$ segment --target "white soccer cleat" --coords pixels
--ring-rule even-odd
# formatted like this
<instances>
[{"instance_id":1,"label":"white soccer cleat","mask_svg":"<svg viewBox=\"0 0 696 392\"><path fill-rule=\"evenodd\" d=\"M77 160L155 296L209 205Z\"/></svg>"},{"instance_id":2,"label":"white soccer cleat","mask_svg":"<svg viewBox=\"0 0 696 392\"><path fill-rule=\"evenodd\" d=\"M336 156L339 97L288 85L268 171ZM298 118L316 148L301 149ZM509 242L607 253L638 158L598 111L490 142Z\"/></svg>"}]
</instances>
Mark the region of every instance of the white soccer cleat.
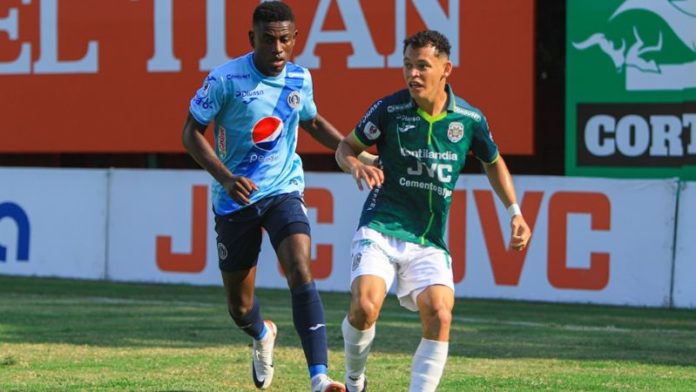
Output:
<instances>
[{"instance_id":1,"label":"white soccer cleat","mask_svg":"<svg viewBox=\"0 0 696 392\"><path fill-rule=\"evenodd\" d=\"M271 321L266 319L265 324L269 330L266 336L260 341L253 339L252 356L252 378L256 387L260 389L265 389L270 386L274 375L273 359L273 351L277 333L277 326Z\"/></svg>"},{"instance_id":2,"label":"white soccer cleat","mask_svg":"<svg viewBox=\"0 0 696 392\"><path fill-rule=\"evenodd\" d=\"M350 376L346 378L346 392L367 392L367 380L365 375L362 374L358 377L350 377Z\"/></svg>"},{"instance_id":3,"label":"white soccer cleat","mask_svg":"<svg viewBox=\"0 0 696 392\"><path fill-rule=\"evenodd\" d=\"M311 392L346 392L345 386L341 383L330 379L326 374L320 374L313 377L311 381L312 387Z\"/></svg>"}]
</instances>

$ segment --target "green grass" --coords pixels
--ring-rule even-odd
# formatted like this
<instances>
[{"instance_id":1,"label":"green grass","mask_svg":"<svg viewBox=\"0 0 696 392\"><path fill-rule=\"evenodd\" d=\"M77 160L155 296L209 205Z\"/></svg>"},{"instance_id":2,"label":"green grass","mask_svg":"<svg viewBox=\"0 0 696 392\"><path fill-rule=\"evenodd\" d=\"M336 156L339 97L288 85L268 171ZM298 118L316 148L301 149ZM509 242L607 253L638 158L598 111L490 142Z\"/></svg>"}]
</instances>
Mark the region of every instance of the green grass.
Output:
<instances>
[{"instance_id":1,"label":"green grass","mask_svg":"<svg viewBox=\"0 0 696 392\"><path fill-rule=\"evenodd\" d=\"M0 391L254 391L249 374L249 338L234 327L226 312L222 287L129 284L0 276ZM439 391L569 391L696 391L696 311L472 300L457 300L449 358ZM418 315L399 307L396 300L389 295L377 326L377 336L368 365L371 391L407 391L411 357L421 336ZM279 340L275 354L276 374L271 391L307 391L309 387L304 357L293 327L288 290L258 290L264 315L279 324ZM343 379L342 341L339 324L348 306L348 293L322 293L328 322L331 374L338 379Z\"/></svg>"}]
</instances>

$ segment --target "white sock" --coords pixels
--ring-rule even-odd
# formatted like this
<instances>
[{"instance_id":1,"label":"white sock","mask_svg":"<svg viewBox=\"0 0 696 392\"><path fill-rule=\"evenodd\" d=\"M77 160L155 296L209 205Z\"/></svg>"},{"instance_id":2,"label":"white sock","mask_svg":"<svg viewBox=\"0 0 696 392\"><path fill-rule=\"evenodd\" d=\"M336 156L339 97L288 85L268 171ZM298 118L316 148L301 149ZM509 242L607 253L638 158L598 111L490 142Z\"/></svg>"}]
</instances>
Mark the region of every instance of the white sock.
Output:
<instances>
[{"instance_id":1,"label":"white sock","mask_svg":"<svg viewBox=\"0 0 696 392\"><path fill-rule=\"evenodd\" d=\"M364 374L367 360L371 344L375 336L375 325L366 330L362 331L355 328L350 324L346 315L342 323L342 331L344 340L346 379L347 383Z\"/></svg>"},{"instance_id":2,"label":"white sock","mask_svg":"<svg viewBox=\"0 0 696 392\"><path fill-rule=\"evenodd\" d=\"M422 338L420 343L413 357L411 382L409 392L432 392L436 390L442 375L448 355L449 342L430 340Z\"/></svg>"}]
</instances>

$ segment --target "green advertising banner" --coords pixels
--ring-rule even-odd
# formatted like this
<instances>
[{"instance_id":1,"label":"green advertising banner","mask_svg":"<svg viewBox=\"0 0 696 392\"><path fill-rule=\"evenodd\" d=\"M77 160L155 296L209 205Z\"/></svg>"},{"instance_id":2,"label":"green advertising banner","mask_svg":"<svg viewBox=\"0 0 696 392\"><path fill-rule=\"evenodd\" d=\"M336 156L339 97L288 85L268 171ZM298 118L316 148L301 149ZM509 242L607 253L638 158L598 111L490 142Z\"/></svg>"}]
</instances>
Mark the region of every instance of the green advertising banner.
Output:
<instances>
[{"instance_id":1,"label":"green advertising banner","mask_svg":"<svg viewBox=\"0 0 696 392\"><path fill-rule=\"evenodd\" d=\"M637 178L676 177L689 180L696 180L696 0L567 0L566 89L566 174L576 176L629 177Z\"/></svg>"}]
</instances>

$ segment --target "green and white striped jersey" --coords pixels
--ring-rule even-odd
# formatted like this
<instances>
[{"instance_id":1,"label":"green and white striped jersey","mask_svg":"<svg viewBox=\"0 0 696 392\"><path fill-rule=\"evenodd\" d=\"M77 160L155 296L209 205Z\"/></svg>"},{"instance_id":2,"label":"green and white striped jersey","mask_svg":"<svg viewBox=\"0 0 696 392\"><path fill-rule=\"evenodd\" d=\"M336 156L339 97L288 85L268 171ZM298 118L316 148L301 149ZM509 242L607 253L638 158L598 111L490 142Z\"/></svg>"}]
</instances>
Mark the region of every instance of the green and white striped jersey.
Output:
<instances>
[{"instance_id":1,"label":"green and white striped jersey","mask_svg":"<svg viewBox=\"0 0 696 392\"><path fill-rule=\"evenodd\" d=\"M357 125L353 134L364 146L371 146L376 144L385 178L382 186L373 188L365 201L359 224L406 241L441 248L448 251L444 237L447 218L455 185L470 149L479 160L489 164L498 159L499 153L482 112L453 94L451 87L447 85L448 100L447 111L433 117L419 108L406 89L376 101Z\"/></svg>"}]
</instances>

